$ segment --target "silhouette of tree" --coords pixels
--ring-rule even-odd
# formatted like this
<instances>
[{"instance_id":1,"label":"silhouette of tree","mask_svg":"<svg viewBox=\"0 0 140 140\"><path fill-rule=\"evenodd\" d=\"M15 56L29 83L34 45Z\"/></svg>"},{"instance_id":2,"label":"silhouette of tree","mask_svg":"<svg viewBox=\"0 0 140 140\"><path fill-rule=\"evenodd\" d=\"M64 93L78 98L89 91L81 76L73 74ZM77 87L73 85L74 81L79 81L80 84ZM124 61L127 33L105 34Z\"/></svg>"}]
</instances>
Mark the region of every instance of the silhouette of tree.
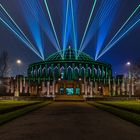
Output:
<instances>
[{"instance_id":1,"label":"silhouette of tree","mask_svg":"<svg viewBox=\"0 0 140 140\"><path fill-rule=\"evenodd\" d=\"M1 78L5 76L6 76L6 75L8 71L8 59L9 61L8 52L6 51L2 51L0 55L0 76Z\"/></svg>"}]
</instances>

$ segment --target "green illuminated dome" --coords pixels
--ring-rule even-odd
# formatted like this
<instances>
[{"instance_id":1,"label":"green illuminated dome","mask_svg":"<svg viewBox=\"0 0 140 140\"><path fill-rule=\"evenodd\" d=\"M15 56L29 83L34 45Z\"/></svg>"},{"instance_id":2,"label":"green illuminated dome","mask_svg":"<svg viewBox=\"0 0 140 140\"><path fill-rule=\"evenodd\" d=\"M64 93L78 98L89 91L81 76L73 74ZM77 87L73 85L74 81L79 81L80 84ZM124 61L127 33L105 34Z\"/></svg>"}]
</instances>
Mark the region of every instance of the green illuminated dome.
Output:
<instances>
[{"instance_id":1,"label":"green illuminated dome","mask_svg":"<svg viewBox=\"0 0 140 140\"><path fill-rule=\"evenodd\" d=\"M70 47L69 48L65 50L65 53L64 51L58 52L55 53L47 58L46 61L63 61L61 60L66 61L94 61L90 56L82 52L81 51L78 57L77 56L78 52L77 52L73 49ZM62 58L61 54L63 54L64 57Z\"/></svg>"},{"instance_id":2,"label":"green illuminated dome","mask_svg":"<svg viewBox=\"0 0 140 140\"><path fill-rule=\"evenodd\" d=\"M88 80L97 80L101 78L102 80L111 77L112 73L111 65L109 64L95 61L88 55L82 52L80 52L78 56L77 54L79 53L70 47L65 50L66 51L57 52L48 57L45 61L43 61L31 64L28 69L28 76L32 82L33 82L39 78L39 82L41 77L43 79L40 80L52 81L59 81L60 79L65 81L76 81L80 79L84 81L85 79Z\"/></svg>"}]
</instances>

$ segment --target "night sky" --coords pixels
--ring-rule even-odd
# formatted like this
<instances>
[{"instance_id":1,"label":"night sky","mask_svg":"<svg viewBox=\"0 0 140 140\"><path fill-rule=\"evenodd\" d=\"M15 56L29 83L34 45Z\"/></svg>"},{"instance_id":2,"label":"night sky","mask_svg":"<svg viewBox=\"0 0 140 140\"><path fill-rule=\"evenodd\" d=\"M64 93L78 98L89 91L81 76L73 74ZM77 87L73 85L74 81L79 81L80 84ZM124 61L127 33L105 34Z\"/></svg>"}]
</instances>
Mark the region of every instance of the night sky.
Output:
<instances>
[{"instance_id":1,"label":"night sky","mask_svg":"<svg viewBox=\"0 0 140 140\"><path fill-rule=\"evenodd\" d=\"M140 22L137 26L122 39L110 50L104 55L103 55L99 61L103 61L112 64L113 68L113 72L117 74L123 74L127 72L126 62L129 61L133 63L137 60L139 59L140 61ZM14 75L20 68L20 74L26 73L27 68L30 63L37 62L42 60L28 48L10 31L0 22L0 51L4 50L8 51L9 55L9 60L11 68L11 74ZM120 3L115 16L109 32L106 38L106 42L110 40L117 31L130 15L136 7L140 4L139 0L120 0ZM0 2L24 32L33 43L33 39L31 38L31 34L29 30L21 9L21 1L23 0L0 0ZM77 1L78 8L77 12L78 22L77 21L78 27L78 41L80 42L82 36L92 7L93 0L74 0ZM62 34L61 36L62 19L62 9L63 7L62 0L48 0L49 7L51 12L55 27L60 41L61 41ZM56 51L52 44L49 42L47 36L44 35L45 48L46 56L47 57L51 54ZM85 48L84 52L88 53L91 57L94 57L95 50L94 49L94 44L92 40ZM17 69L16 61L17 59L21 59L23 63L22 64L19 69L18 67ZM39 0L44 10L45 12L45 8L43 4L43 0ZM94 13L95 15L98 9L98 4L96 8ZM95 40L94 36L93 40ZM33 0L28 0L31 1ZM102 0L97 0L100 1Z\"/></svg>"}]
</instances>

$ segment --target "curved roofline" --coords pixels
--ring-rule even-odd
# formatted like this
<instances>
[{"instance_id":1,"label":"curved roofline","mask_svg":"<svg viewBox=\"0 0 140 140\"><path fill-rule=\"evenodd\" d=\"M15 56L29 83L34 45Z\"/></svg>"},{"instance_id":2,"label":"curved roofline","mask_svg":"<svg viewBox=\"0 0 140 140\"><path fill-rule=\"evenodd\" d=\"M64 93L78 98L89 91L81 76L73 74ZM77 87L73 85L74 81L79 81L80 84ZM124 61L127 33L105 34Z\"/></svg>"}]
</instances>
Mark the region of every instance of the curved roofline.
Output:
<instances>
[{"instance_id":1,"label":"curved roofline","mask_svg":"<svg viewBox=\"0 0 140 140\"><path fill-rule=\"evenodd\" d=\"M85 63L91 64L95 64L102 65L110 67L112 67L112 65L108 63L97 61L87 61L73 60L75 61L71 60L73 61L61 60L63 61L57 60L59 61L42 61L30 64L29 67L31 67L35 65L46 64L59 63L83 63L87 64Z\"/></svg>"},{"instance_id":2,"label":"curved roofline","mask_svg":"<svg viewBox=\"0 0 140 140\"><path fill-rule=\"evenodd\" d=\"M65 57L65 59L62 59L61 54L60 56L60 52L63 53L63 49L62 51L56 52L52 54L45 60L40 62L34 63L29 65L29 67L31 67L35 65L46 64L51 64L55 63L53 64L60 63L82 63L95 64L102 65L110 67L112 67L111 64L103 62L96 61L89 55L83 52L80 52L80 55L78 56L79 60L78 58L77 60L75 56L71 58L70 59ZM76 51L75 50L71 48L67 48L65 51L65 53L71 53L69 52L70 50L72 53ZM56 58L57 56L58 58L58 59ZM79 52L78 50L77 52ZM66 55L68 54L64 54ZM80 58L81 56L81 60Z\"/></svg>"}]
</instances>

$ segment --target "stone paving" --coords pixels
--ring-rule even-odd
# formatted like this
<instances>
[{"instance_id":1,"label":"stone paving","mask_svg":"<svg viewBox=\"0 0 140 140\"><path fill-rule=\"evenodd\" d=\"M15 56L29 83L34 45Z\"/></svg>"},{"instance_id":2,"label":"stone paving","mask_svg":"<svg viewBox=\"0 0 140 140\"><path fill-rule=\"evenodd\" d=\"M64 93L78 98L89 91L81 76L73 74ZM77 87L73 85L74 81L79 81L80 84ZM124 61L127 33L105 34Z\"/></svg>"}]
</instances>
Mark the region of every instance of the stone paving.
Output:
<instances>
[{"instance_id":1,"label":"stone paving","mask_svg":"<svg viewBox=\"0 0 140 140\"><path fill-rule=\"evenodd\" d=\"M51 104L38 110L24 116L16 119L4 125L0 126L0 140L136 140L140 139L140 127L119 118L111 114L98 109L84 102L55 102Z\"/></svg>"}]
</instances>

